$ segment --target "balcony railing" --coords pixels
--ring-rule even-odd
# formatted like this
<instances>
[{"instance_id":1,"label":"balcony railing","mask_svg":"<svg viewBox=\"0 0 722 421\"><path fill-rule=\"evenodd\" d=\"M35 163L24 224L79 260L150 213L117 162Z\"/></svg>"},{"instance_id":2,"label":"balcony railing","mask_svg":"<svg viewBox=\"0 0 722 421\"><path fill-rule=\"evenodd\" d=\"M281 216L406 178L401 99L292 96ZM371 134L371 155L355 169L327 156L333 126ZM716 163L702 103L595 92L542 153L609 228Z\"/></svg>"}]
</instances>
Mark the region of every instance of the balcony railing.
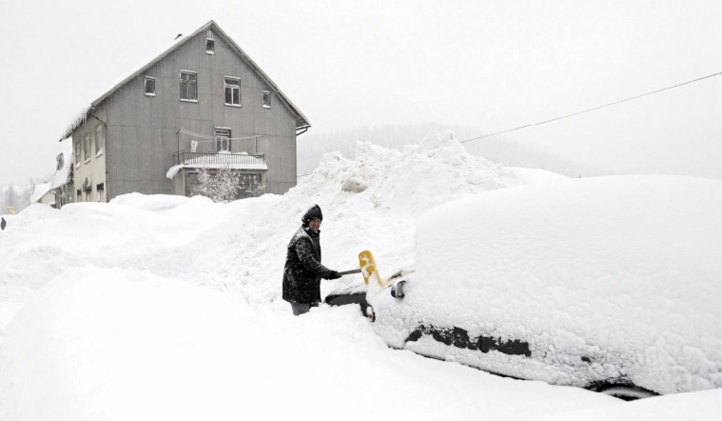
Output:
<instances>
[{"instance_id":1,"label":"balcony railing","mask_svg":"<svg viewBox=\"0 0 722 421\"><path fill-rule=\"evenodd\" d=\"M233 153L227 152L210 153L204 152L193 152L181 151L174 154L173 155L175 165L182 165L194 167L210 167L219 168L224 166L228 166L232 168L267 169L264 154Z\"/></svg>"}]
</instances>

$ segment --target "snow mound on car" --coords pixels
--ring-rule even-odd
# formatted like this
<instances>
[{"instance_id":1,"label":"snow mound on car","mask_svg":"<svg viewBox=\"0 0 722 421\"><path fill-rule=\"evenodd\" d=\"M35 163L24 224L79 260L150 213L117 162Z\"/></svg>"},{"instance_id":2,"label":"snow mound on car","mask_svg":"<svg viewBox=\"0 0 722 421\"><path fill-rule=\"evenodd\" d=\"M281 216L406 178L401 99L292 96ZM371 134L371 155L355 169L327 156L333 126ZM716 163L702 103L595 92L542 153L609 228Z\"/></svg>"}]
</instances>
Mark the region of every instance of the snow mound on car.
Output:
<instances>
[{"instance_id":1,"label":"snow mound on car","mask_svg":"<svg viewBox=\"0 0 722 421\"><path fill-rule=\"evenodd\" d=\"M525 358L502 358L491 352L484 357L489 370L528 378L530 374L548 381L578 385L605 378L631 379L635 384L662 393L680 392L722 387L722 282L722 267L719 258L722 245L722 181L672 176L610 176L525 186L489 192L434 208L419 220L417 236L417 270L402 306L396 306L394 318L440 326L458 326L473 334L528 341L533 355L556 355L543 366L528 363L523 367L513 367Z\"/></svg>"}]
</instances>

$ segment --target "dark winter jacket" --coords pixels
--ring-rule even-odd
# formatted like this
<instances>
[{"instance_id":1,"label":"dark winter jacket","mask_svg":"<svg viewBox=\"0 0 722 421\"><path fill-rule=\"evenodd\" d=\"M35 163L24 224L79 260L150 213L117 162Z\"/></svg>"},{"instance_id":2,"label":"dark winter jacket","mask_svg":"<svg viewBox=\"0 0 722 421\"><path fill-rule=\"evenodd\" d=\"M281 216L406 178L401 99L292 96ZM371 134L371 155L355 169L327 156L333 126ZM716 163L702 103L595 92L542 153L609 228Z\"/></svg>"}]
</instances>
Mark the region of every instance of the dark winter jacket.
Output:
<instances>
[{"instance_id":1,"label":"dark winter jacket","mask_svg":"<svg viewBox=\"0 0 722 421\"><path fill-rule=\"evenodd\" d=\"M305 224L295 233L288 246L283 279L283 299L292 303L305 304L317 303L321 301L320 292L320 282L321 278L329 279L333 271L327 268L321 264L320 232L316 234Z\"/></svg>"}]
</instances>

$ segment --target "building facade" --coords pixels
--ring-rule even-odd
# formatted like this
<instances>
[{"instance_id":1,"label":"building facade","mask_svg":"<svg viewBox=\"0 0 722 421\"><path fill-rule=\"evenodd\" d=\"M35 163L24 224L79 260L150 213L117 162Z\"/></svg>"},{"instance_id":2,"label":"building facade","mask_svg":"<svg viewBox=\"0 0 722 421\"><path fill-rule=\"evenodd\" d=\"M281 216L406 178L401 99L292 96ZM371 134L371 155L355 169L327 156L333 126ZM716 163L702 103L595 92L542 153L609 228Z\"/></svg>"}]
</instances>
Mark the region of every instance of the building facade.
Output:
<instances>
[{"instance_id":1,"label":"building facade","mask_svg":"<svg viewBox=\"0 0 722 421\"><path fill-rule=\"evenodd\" d=\"M256 184L255 195L265 192L281 194L296 185L296 136L311 127L308 120L253 61L212 20L189 36L181 38L169 49L96 100L72 123L60 140L73 142L74 188L77 201L108 201L118 195L134 192L149 194L175 194L190 195L199 170L216 171L222 167L243 173L243 179Z\"/></svg>"}]
</instances>

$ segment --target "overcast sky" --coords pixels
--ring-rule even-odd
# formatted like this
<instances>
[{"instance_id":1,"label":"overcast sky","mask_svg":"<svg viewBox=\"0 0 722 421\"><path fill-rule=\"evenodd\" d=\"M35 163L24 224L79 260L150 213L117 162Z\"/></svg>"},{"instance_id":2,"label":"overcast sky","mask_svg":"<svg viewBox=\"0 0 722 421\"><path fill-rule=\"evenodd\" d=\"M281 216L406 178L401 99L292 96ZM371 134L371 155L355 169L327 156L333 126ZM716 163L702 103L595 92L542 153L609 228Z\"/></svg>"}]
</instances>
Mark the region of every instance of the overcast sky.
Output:
<instances>
[{"instance_id":1,"label":"overcast sky","mask_svg":"<svg viewBox=\"0 0 722 421\"><path fill-rule=\"evenodd\" d=\"M178 33L190 34L213 18L259 65L309 118L315 133L357 126L438 122L453 126L478 127L481 135L535 123L722 72L722 3L718 0L584 0L330 1L126 0L114 2L91 0L3 0L0 10L0 44L4 59L0 69L4 97L0 104L0 184L23 183L53 171L61 135L76 114L116 84L169 47ZM514 132L508 136L583 162L628 172L664 172L722 178L722 75L602 110Z\"/></svg>"}]
</instances>

